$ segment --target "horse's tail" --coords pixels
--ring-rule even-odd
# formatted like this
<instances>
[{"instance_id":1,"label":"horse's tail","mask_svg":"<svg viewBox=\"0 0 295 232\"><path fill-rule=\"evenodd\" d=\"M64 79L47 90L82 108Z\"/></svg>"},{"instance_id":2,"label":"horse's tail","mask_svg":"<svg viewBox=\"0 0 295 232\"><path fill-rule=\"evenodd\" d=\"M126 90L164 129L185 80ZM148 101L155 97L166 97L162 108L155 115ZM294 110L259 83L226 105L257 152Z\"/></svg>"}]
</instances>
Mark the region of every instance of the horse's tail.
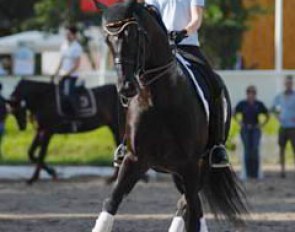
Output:
<instances>
[{"instance_id":1,"label":"horse's tail","mask_svg":"<svg viewBox=\"0 0 295 232\"><path fill-rule=\"evenodd\" d=\"M248 205L246 197L245 191L242 185L239 181L234 172L230 167L221 169L213 169L207 166L205 173L203 189L203 197L207 200L212 212L217 218L221 214L223 215L231 221L237 223L244 224L243 215L248 215L247 205Z\"/></svg>"}]
</instances>

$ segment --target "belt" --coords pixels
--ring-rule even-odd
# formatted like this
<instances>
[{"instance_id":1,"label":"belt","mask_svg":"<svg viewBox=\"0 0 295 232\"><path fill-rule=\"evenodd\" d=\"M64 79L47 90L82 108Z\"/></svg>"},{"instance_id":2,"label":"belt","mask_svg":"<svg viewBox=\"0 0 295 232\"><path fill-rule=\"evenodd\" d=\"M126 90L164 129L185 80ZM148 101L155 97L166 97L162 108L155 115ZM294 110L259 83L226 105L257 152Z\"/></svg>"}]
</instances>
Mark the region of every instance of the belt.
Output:
<instances>
[{"instance_id":1,"label":"belt","mask_svg":"<svg viewBox=\"0 0 295 232\"><path fill-rule=\"evenodd\" d=\"M259 125L257 124L243 124L243 127L249 129L255 129L259 128Z\"/></svg>"}]
</instances>

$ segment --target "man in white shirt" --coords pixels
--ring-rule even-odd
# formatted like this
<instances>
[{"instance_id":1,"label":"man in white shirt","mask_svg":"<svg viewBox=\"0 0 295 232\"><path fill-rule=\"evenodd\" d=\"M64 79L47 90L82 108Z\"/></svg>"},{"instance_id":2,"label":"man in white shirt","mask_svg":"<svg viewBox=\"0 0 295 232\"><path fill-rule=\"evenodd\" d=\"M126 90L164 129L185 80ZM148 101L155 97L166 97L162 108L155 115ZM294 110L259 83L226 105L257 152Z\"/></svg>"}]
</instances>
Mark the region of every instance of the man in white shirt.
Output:
<instances>
[{"instance_id":1,"label":"man in white shirt","mask_svg":"<svg viewBox=\"0 0 295 232\"><path fill-rule=\"evenodd\" d=\"M77 27L71 26L67 28L66 41L62 44L61 49L61 59L58 67L55 76L61 76L61 86L63 87L65 95L69 96L69 100L73 111L75 111L76 107L76 101L75 90L76 82L78 78L78 72L80 65L81 58L83 50L80 44L77 39L77 31L78 33Z\"/></svg>"},{"instance_id":2,"label":"man in white shirt","mask_svg":"<svg viewBox=\"0 0 295 232\"><path fill-rule=\"evenodd\" d=\"M198 38L198 31L202 24L204 7L205 5L205 0L145 0L146 4L153 6L161 15L162 20L168 32L170 37L175 43L180 54L184 55L187 59L197 67L207 85L210 90L211 95L210 104L210 121L209 132L211 136L211 140L209 143L211 150L210 154L211 164L212 168L221 168L229 166L229 161L226 150L224 145L225 141L224 116L224 111L222 93L224 85L220 77L216 74L214 72L206 59L201 52L199 47L200 45ZM138 2L144 2L143 0L138 0Z\"/></svg>"},{"instance_id":3,"label":"man in white shirt","mask_svg":"<svg viewBox=\"0 0 295 232\"><path fill-rule=\"evenodd\" d=\"M58 67L56 73L56 75L60 75L64 77L72 77L77 78L78 76L78 71L83 50L80 44L77 39L77 28L73 26L67 28L66 41L62 44L61 49L61 59Z\"/></svg>"}]
</instances>

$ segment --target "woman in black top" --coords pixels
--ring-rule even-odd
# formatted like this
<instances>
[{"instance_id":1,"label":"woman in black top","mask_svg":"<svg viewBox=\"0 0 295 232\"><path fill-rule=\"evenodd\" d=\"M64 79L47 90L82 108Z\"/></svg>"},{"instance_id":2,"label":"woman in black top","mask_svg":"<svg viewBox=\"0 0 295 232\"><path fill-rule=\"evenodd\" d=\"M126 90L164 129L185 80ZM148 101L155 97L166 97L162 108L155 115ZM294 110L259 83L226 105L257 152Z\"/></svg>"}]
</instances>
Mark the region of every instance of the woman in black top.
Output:
<instances>
[{"instance_id":1,"label":"woman in black top","mask_svg":"<svg viewBox=\"0 0 295 232\"><path fill-rule=\"evenodd\" d=\"M269 114L268 110L263 103L256 98L257 94L256 86L249 86L246 92L247 96L246 100L240 101L235 108L235 112L234 116L241 126L241 136L244 147L244 161L246 173L246 178L259 178L260 162L259 150L261 137L261 128L268 122L269 118ZM265 115L265 119L261 124L259 121L259 117L261 114ZM237 116L239 114L243 115L240 121Z\"/></svg>"}]
</instances>

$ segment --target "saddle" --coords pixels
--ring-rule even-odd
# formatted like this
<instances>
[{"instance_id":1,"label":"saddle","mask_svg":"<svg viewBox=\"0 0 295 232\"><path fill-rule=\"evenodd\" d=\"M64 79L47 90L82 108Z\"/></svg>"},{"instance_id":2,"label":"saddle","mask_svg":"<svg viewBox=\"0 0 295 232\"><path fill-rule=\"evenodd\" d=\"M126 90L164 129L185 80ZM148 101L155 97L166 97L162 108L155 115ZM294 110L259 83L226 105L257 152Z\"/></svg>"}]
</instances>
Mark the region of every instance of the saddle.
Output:
<instances>
[{"instance_id":1,"label":"saddle","mask_svg":"<svg viewBox=\"0 0 295 232\"><path fill-rule=\"evenodd\" d=\"M62 117L77 118L86 118L94 116L97 112L97 105L95 97L92 89L87 89L84 84L77 86L76 85L74 91L73 89L74 94L70 95L68 90L69 88L69 82L66 80L55 86L55 93L57 106L57 110L58 114Z\"/></svg>"},{"instance_id":2,"label":"saddle","mask_svg":"<svg viewBox=\"0 0 295 232\"><path fill-rule=\"evenodd\" d=\"M191 54L179 49L179 50L176 51L185 59L191 63L197 65L199 64L204 65L204 62L199 58L195 56L191 55Z\"/></svg>"},{"instance_id":3,"label":"saddle","mask_svg":"<svg viewBox=\"0 0 295 232\"><path fill-rule=\"evenodd\" d=\"M183 53L177 53L175 54L178 65L178 66L189 80L193 89L194 89L197 98L201 101L208 120L209 121L210 114L209 107L210 97L210 92L208 87L204 79L205 78L202 73L199 69L197 64L200 64L201 60L199 60L199 58L193 56L187 53L186 52L184 57ZM188 59L186 55L190 55ZM192 59L194 60L190 59L189 58L194 58Z\"/></svg>"}]
</instances>

